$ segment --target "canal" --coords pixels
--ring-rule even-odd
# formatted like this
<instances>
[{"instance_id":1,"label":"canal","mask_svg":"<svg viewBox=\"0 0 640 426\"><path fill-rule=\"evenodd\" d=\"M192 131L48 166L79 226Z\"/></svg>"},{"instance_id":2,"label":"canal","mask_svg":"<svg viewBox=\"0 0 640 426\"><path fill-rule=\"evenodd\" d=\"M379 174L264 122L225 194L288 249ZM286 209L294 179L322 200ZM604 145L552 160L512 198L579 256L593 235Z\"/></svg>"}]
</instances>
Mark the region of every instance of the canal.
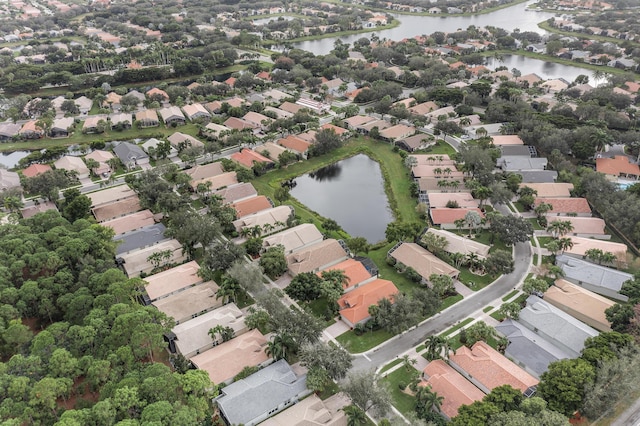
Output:
<instances>
[{"instance_id":1,"label":"canal","mask_svg":"<svg viewBox=\"0 0 640 426\"><path fill-rule=\"evenodd\" d=\"M384 239L386 227L394 218L389 206L387 197L384 190L384 182L379 164L365 155L361 154L338 162L313 172L306 174L295 179L296 185L291 191L291 195L310 208L324 217L333 219L348 233L353 237L365 237L369 243L375 243Z\"/></svg>"}]
</instances>

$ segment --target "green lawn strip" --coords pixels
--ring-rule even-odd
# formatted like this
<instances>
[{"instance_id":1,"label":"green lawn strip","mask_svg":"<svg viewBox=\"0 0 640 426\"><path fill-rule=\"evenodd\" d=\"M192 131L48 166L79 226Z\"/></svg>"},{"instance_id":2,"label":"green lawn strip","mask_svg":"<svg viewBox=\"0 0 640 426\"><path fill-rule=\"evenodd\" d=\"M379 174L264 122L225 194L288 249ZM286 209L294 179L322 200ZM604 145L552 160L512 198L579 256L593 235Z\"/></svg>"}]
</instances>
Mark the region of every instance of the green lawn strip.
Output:
<instances>
[{"instance_id":1,"label":"green lawn strip","mask_svg":"<svg viewBox=\"0 0 640 426\"><path fill-rule=\"evenodd\" d=\"M518 201L514 201L512 204L515 206L518 212L525 212L527 211L523 204L522 203Z\"/></svg>"},{"instance_id":2,"label":"green lawn strip","mask_svg":"<svg viewBox=\"0 0 640 426\"><path fill-rule=\"evenodd\" d=\"M466 319L460 322L459 323L440 334L442 337L446 337L451 335L452 334L456 331L468 324L474 320L473 318L466 318Z\"/></svg>"},{"instance_id":3,"label":"green lawn strip","mask_svg":"<svg viewBox=\"0 0 640 426\"><path fill-rule=\"evenodd\" d=\"M236 305L241 309L252 305L255 304L255 300L247 293L243 291L239 293L236 301Z\"/></svg>"},{"instance_id":4,"label":"green lawn strip","mask_svg":"<svg viewBox=\"0 0 640 426\"><path fill-rule=\"evenodd\" d=\"M462 300L463 300L463 296L459 294L455 294L457 295L446 297L448 298L444 299L440 308L440 311L442 311Z\"/></svg>"},{"instance_id":5,"label":"green lawn strip","mask_svg":"<svg viewBox=\"0 0 640 426\"><path fill-rule=\"evenodd\" d=\"M416 350L417 353L419 353L425 350L426 349L426 345L424 344L420 344L422 345L417 346L415 350Z\"/></svg>"},{"instance_id":6,"label":"green lawn strip","mask_svg":"<svg viewBox=\"0 0 640 426\"><path fill-rule=\"evenodd\" d=\"M506 317L504 314L499 311L501 310L498 310L490 314L491 317L500 322L504 320Z\"/></svg>"},{"instance_id":7,"label":"green lawn strip","mask_svg":"<svg viewBox=\"0 0 640 426\"><path fill-rule=\"evenodd\" d=\"M391 362L386 365L380 370L379 374L381 374L389 370L395 366L403 362L403 360L401 359L395 359L395 360Z\"/></svg>"},{"instance_id":8,"label":"green lawn strip","mask_svg":"<svg viewBox=\"0 0 640 426\"><path fill-rule=\"evenodd\" d=\"M514 290L502 298L502 301L505 302L510 299L518 293L518 290Z\"/></svg>"},{"instance_id":9,"label":"green lawn strip","mask_svg":"<svg viewBox=\"0 0 640 426\"><path fill-rule=\"evenodd\" d=\"M486 313L494 309L494 307L489 305L490 306L488 306L483 309L483 313Z\"/></svg>"},{"instance_id":10,"label":"green lawn strip","mask_svg":"<svg viewBox=\"0 0 640 426\"><path fill-rule=\"evenodd\" d=\"M356 335L354 331L348 331L336 337L336 340L346 349L351 353L361 353L373 348L384 342L394 336L394 335L384 330L380 329L372 332L366 332L359 336Z\"/></svg>"},{"instance_id":11,"label":"green lawn strip","mask_svg":"<svg viewBox=\"0 0 640 426\"><path fill-rule=\"evenodd\" d=\"M414 368L407 369L403 367L391 373L386 377L380 380L381 383L386 386L390 394L393 404L402 414L407 415L415 412L416 401L414 397L403 392L399 387L400 384L409 385L420 373Z\"/></svg>"},{"instance_id":12,"label":"green lawn strip","mask_svg":"<svg viewBox=\"0 0 640 426\"><path fill-rule=\"evenodd\" d=\"M494 279L491 275L487 274L483 275L477 275L473 273L466 267L459 267L460 273L458 279L470 289L476 291L481 289L492 283Z\"/></svg>"},{"instance_id":13,"label":"green lawn strip","mask_svg":"<svg viewBox=\"0 0 640 426\"><path fill-rule=\"evenodd\" d=\"M538 255L537 253L533 255L533 265L537 265L538 263Z\"/></svg>"}]
</instances>

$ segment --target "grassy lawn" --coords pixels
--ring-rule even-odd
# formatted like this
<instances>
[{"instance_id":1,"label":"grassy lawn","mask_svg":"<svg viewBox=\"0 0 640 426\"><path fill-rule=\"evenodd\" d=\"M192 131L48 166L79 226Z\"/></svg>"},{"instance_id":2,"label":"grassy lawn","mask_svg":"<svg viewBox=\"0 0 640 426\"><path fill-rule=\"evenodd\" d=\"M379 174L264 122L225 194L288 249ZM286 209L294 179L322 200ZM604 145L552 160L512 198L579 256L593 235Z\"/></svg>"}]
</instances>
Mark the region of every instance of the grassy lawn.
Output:
<instances>
[{"instance_id":1,"label":"grassy lawn","mask_svg":"<svg viewBox=\"0 0 640 426\"><path fill-rule=\"evenodd\" d=\"M399 387L400 384L409 385L419 374L419 372L413 368L407 369L403 367L391 373L385 378L381 379L381 383L387 387L391 397L393 405L402 413L406 415L415 412L415 398L412 396L404 393Z\"/></svg>"},{"instance_id":2,"label":"grassy lawn","mask_svg":"<svg viewBox=\"0 0 640 426\"><path fill-rule=\"evenodd\" d=\"M554 238L549 236L546 236L542 237L537 237L538 242L540 247L546 248L546 245L550 242L554 240Z\"/></svg>"},{"instance_id":3,"label":"grassy lawn","mask_svg":"<svg viewBox=\"0 0 640 426\"><path fill-rule=\"evenodd\" d=\"M492 283L494 279L491 275L487 274L483 275L477 275L473 273L466 267L459 268L460 272L458 279L464 284L472 290L476 291L481 289Z\"/></svg>"},{"instance_id":4,"label":"grassy lawn","mask_svg":"<svg viewBox=\"0 0 640 426\"><path fill-rule=\"evenodd\" d=\"M451 157L456 151L452 146L440 139L436 143L436 144L428 148L422 150L416 151L416 154L440 154L447 155Z\"/></svg>"},{"instance_id":5,"label":"grassy lawn","mask_svg":"<svg viewBox=\"0 0 640 426\"><path fill-rule=\"evenodd\" d=\"M252 305L255 303L254 299L247 293L243 291L239 293L236 301L236 305L241 309Z\"/></svg>"},{"instance_id":6,"label":"grassy lawn","mask_svg":"<svg viewBox=\"0 0 640 426\"><path fill-rule=\"evenodd\" d=\"M458 334L450 339L450 345L453 350L456 350L463 346L459 339L460 335ZM497 350L498 342L495 338L491 337L487 340L487 342L486 343L493 348Z\"/></svg>"},{"instance_id":7,"label":"grassy lawn","mask_svg":"<svg viewBox=\"0 0 640 426\"><path fill-rule=\"evenodd\" d=\"M336 337L336 340L351 353L361 353L373 348L384 342L394 336L394 335L384 330L380 329L372 332L366 332L358 337L353 331L348 331L339 336Z\"/></svg>"},{"instance_id":8,"label":"grassy lawn","mask_svg":"<svg viewBox=\"0 0 640 426\"><path fill-rule=\"evenodd\" d=\"M379 373L381 374L389 370L395 366L403 362L403 360L401 359L395 359L395 360L389 363L382 368Z\"/></svg>"},{"instance_id":9,"label":"grassy lawn","mask_svg":"<svg viewBox=\"0 0 640 426\"><path fill-rule=\"evenodd\" d=\"M424 344L420 344L422 345L417 346L415 350L416 350L417 353L421 352L426 349L426 345Z\"/></svg>"},{"instance_id":10,"label":"grassy lawn","mask_svg":"<svg viewBox=\"0 0 640 426\"><path fill-rule=\"evenodd\" d=\"M545 228L541 227L536 218L529 218L528 220L530 221L532 225L534 230L544 230Z\"/></svg>"},{"instance_id":11,"label":"grassy lawn","mask_svg":"<svg viewBox=\"0 0 640 426\"><path fill-rule=\"evenodd\" d=\"M522 203L518 201L514 201L513 204L516 208L518 212L525 212L527 211Z\"/></svg>"},{"instance_id":12,"label":"grassy lawn","mask_svg":"<svg viewBox=\"0 0 640 426\"><path fill-rule=\"evenodd\" d=\"M483 313L486 313L494 309L494 307L492 306L488 306L483 309Z\"/></svg>"},{"instance_id":13,"label":"grassy lawn","mask_svg":"<svg viewBox=\"0 0 640 426\"><path fill-rule=\"evenodd\" d=\"M538 255L537 253L533 255L533 265L537 265L538 261Z\"/></svg>"},{"instance_id":14,"label":"grassy lawn","mask_svg":"<svg viewBox=\"0 0 640 426\"><path fill-rule=\"evenodd\" d=\"M325 321L330 324L327 324L327 326L335 322L335 319L331 318L328 322L326 319L325 313L326 313L328 306L328 302L326 298L322 297L315 300L305 303L304 306L309 308L313 315L320 319L320 320Z\"/></svg>"},{"instance_id":15,"label":"grassy lawn","mask_svg":"<svg viewBox=\"0 0 640 426\"><path fill-rule=\"evenodd\" d=\"M505 319L505 315L504 315L498 310L489 315L493 318L499 321L501 321ZM524 303L528 297L528 294L524 293L523 293L514 300L513 302L520 304ZM513 293L510 293L511 297L512 297L515 292L511 292ZM503 297L503 301L509 300L504 298Z\"/></svg>"},{"instance_id":16,"label":"grassy lawn","mask_svg":"<svg viewBox=\"0 0 640 426\"><path fill-rule=\"evenodd\" d=\"M325 400L330 397L334 395L340 391L339 387L335 382L331 381L329 385L324 389L324 391L319 393L318 395L321 400Z\"/></svg>"},{"instance_id":17,"label":"grassy lawn","mask_svg":"<svg viewBox=\"0 0 640 426\"><path fill-rule=\"evenodd\" d=\"M420 284L414 282L408 279L406 275L398 273L394 267L387 264L386 259L387 253L396 243L390 243L379 249L369 252L368 255L379 268L379 277L393 282L400 291L404 293L411 294L415 288L419 288Z\"/></svg>"},{"instance_id":18,"label":"grassy lawn","mask_svg":"<svg viewBox=\"0 0 640 426\"><path fill-rule=\"evenodd\" d=\"M455 304L463 299L463 296L459 294L455 294L457 295L446 297L448 298L444 299L440 308L440 312Z\"/></svg>"}]
</instances>

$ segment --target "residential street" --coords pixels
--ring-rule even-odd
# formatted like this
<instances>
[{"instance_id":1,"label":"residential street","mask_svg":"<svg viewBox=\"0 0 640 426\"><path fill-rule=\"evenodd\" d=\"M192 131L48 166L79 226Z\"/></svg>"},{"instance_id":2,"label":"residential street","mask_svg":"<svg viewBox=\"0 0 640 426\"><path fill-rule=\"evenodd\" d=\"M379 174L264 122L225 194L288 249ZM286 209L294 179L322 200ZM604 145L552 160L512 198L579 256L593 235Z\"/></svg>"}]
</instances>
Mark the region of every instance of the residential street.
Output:
<instances>
[{"instance_id":1,"label":"residential street","mask_svg":"<svg viewBox=\"0 0 640 426\"><path fill-rule=\"evenodd\" d=\"M352 369L357 370L375 369L394 359L413 347L423 343L428 336L444 331L458 322L470 316L478 311L482 314L482 309L488 305L496 307L502 303L500 299L526 278L531 259L531 248L529 242L516 245L514 255L515 269L511 274L503 276L484 289L461 301L444 311L427 320L414 329L387 341L381 346L369 352L355 356Z\"/></svg>"}]
</instances>

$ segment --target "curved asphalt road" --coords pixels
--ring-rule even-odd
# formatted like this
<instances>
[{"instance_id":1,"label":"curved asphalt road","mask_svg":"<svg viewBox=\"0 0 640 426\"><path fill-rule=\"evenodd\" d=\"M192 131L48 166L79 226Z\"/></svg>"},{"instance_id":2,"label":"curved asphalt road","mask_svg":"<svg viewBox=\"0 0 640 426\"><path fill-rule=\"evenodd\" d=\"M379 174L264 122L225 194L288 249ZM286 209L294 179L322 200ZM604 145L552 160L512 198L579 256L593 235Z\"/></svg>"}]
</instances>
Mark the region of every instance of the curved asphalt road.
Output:
<instances>
[{"instance_id":1,"label":"curved asphalt road","mask_svg":"<svg viewBox=\"0 0 640 426\"><path fill-rule=\"evenodd\" d=\"M442 312L428 319L413 329L391 339L376 348L363 354L354 355L352 371L368 370L375 369L386 364L410 349L423 343L431 335L440 333L475 313L482 314L482 309L489 305L497 306L496 303L501 304L501 298L507 294L524 280L528 272L532 256L530 242L516 244L514 251L514 271L508 275L504 275L485 288L464 299ZM497 206L497 209L507 215L508 209L504 206Z\"/></svg>"}]
</instances>

